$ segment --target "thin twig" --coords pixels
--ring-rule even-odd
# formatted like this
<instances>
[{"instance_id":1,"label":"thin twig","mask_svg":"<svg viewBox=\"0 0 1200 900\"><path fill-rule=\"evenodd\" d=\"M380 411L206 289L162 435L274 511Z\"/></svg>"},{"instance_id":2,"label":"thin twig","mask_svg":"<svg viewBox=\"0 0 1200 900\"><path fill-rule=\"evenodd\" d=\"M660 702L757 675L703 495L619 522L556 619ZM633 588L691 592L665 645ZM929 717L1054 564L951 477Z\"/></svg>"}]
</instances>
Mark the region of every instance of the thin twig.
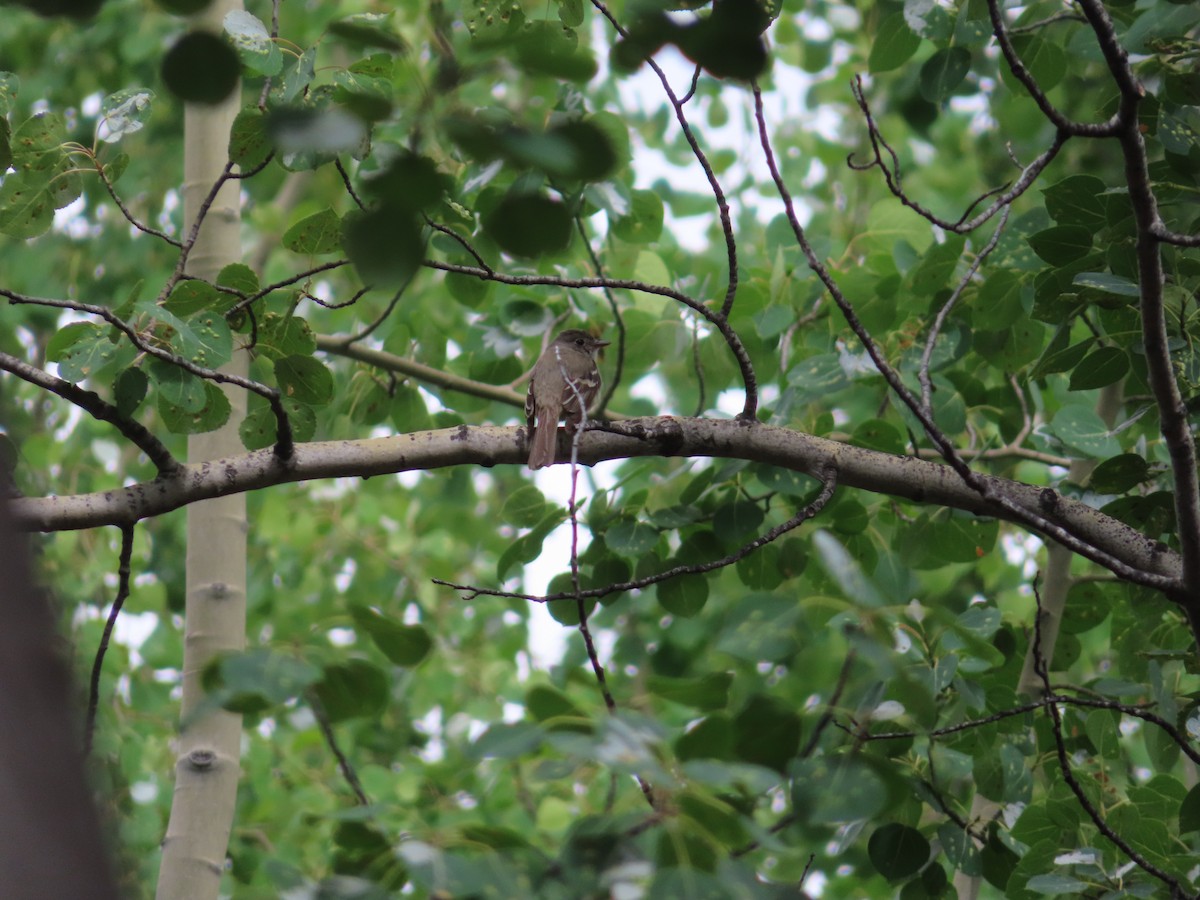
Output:
<instances>
[{"instance_id":1,"label":"thin twig","mask_svg":"<svg viewBox=\"0 0 1200 900\"><path fill-rule=\"evenodd\" d=\"M837 481L837 469L830 463L822 472L822 487L816 498L790 519L771 529L733 553L719 559L698 564L677 566L657 574L630 581L613 583L600 587L581 590L579 596L600 598L613 593L622 593L640 589L683 575L703 574L735 563L761 547L773 541L817 515L833 495ZM495 596L544 603L577 596L575 592L562 592L540 596L511 592L460 584L433 578L433 583L466 592L464 599L470 600L477 596Z\"/></svg>"},{"instance_id":2,"label":"thin twig","mask_svg":"<svg viewBox=\"0 0 1200 900\"><path fill-rule=\"evenodd\" d=\"M353 792L360 806L370 806L370 801L352 764L339 745L327 714L316 693L310 690L306 694L308 703L324 739L337 761L340 771Z\"/></svg>"},{"instance_id":3,"label":"thin twig","mask_svg":"<svg viewBox=\"0 0 1200 900\"><path fill-rule=\"evenodd\" d=\"M825 708L806 744L799 754L799 758L809 758L816 749L823 733L833 719L835 710L846 687L851 669L856 659L856 651L852 649L847 652L843 661L835 687Z\"/></svg>"},{"instance_id":4,"label":"thin twig","mask_svg":"<svg viewBox=\"0 0 1200 900\"><path fill-rule=\"evenodd\" d=\"M918 372L918 379L922 389L922 402L927 411L932 415L932 384L929 373L930 366L937 341L946 320L967 286L975 276L982 264L996 247L1007 223L1011 210L1011 206L1005 206L1001 214L1000 219L989 240L976 256L937 315L927 337Z\"/></svg>"},{"instance_id":5,"label":"thin twig","mask_svg":"<svg viewBox=\"0 0 1200 900\"><path fill-rule=\"evenodd\" d=\"M90 680L84 739L84 755L89 756L93 745L95 724L98 707L100 683L104 660L116 622L125 601L130 594L131 574L131 561L135 526L131 524L121 526L121 547L118 565L118 589L108 616L94 659Z\"/></svg>"},{"instance_id":6,"label":"thin twig","mask_svg":"<svg viewBox=\"0 0 1200 900\"><path fill-rule=\"evenodd\" d=\"M614 294L610 288L604 288L603 293L609 305L617 330L617 344L616 361L612 378L610 379L596 408L597 415L603 415L622 379L627 339L626 327ZM596 276L600 278L606 277L598 254L590 241L583 218L577 214L574 219L582 241L587 252Z\"/></svg>"},{"instance_id":7,"label":"thin twig","mask_svg":"<svg viewBox=\"0 0 1200 900\"><path fill-rule=\"evenodd\" d=\"M124 217L134 228L144 233L160 239L177 249L182 248L182 243L164 232L144 224L128 209L118 194L103 165L96 159L96 170L100 178L101 182Z\"/></svg>"},{"instance_id":8,"label":"thin twig","mask_svg":"<svg viewBox=\"0 0 1200 900\"><path fill-rule=\"evenodd\" d=\"M1060 711L1055 703L1047 702L1044 707L1051 721L1059 765L1064 780L1097 829L1124 854L1139 867L1168 886L1172 897L1188 896L1177 879L1148 860L1111 827L1093 804L1074 774L1065 742ZM1039 587L1035 578L1033 588L1036 604L1034 627L1034 667L1042 682L1045 695L1051 695L1051 688L1046 661L1041 655L1041 628L1042 604Z\"/></svg>"},{"instance_id":9,"label":"thin twig","mask_svg":"<svg viewBox=\"0 0 1200 900\"><path fill-rule=\"evenodd\" d=\"M853 95L867 125L874 158L865 163L854 162L852 154L846 162L855 170L879 168L890 192L905 205L930 223L953 233L967 234L985 223L1027 191L1041 173L1057 155L1070 135L1060 130L1049 148L1023 169L1017 180L1010 185L989 190L972 202L957 221L952 221L940 217L908 195L902 185L898 156L879 131L864 92L861 77L856 77L851 86ZM987 208L968 220L972 210L987 198L993 196L998 197ZM880 148L886 150L892 161L890 165L884 161Z\"/></svg>"},{"instance_id":10,"label":"thin twig","mask_svg":"<svg viewBox=\"0 0 1200 900\"><path fill-rule=\"evenodd\" d=\"M1015 521L1042 532L1080 555L1109 569L1129 581L1155 587L1181 603L1180 585L1173 580L1138 570L1082 539L1065 527L1047 517L1022 508L968 466L949 439L887 361L825 265L819 260L797 216L792 196L781 176L767 130L760 90L756 82L753 86L756 117L762 149L777 190L784 203L786 216L796 239L811 269L815 272L870 357L873 364L895 394L915 416L944 459L966 485L988 502L997 505L1013 516ZM1193 626L1200 632L1200 620Z\"/></svg>"}]
</instances>

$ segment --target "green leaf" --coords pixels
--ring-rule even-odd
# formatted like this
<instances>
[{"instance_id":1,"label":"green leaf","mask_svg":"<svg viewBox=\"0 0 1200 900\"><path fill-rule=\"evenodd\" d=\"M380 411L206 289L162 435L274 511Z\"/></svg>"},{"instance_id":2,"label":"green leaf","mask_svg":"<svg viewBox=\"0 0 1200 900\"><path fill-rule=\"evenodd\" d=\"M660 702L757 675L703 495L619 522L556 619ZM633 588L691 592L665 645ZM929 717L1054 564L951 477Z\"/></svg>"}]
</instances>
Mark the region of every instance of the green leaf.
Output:
<instances>
[{"instance_id":1,"label":"green leaf","mask_svg":"<svg viewBox=\"0 0 1200 900\"><path fill-rule=\"evenodd\" d=\"M1091 406L1079 404L1071 404L1060 409L1050 424L1050 430L1061 440L1070 447L1092 458L1104 458L1118 454L1121 450L1116 441L1109 433L1109 429Z\"/></svg>"},{"instance_id":2,"label":"green leaf","mask_svg":"<svg viewBox=\"0 0 1200 900\"><path fill-rule=\"evenodd\" d=\"M624 520L611 525L605 533L605 542L612 551L626 557L639 558L648 553L658 542L660 536L658 531L650 526L636 521Z\"/></svg>"},{"instance_id":3,"label":"green leaf","mask_svg":"<svg viewBox=\"0 0 1200 900\"><path fill-rule=\"evenodd\" d=\"M584 714L563 692L551 686L543 684L536 684L527 691L524 700L525 707L535 721L542 722L561 717L580 717Z\"/></svg>"},{"instance_id":4,"label":"green leaf","mask_svg":"<svg viewBox=\"0 0 1200 900\"><path fill-rule=\"evenodd\" d=\"M114 400L118 411L122 416L131 417L145 397L148 389L148 379L145 373L138 367L129 367L120 372L114 382Z\"/></svg>"},{"instance_id":5,"label":"green leaf","mask_svg":"<svg viewBox=\"0 0 1200 900\"><path fill-rule=\"evenodd\" d=\"M208 401L204 380L181 367L157 358L150 358L146 364L150 378L154 381L161 400L179 409L180 413L193 414L200 413Z\"/></svg>"},{"instance_id":6,"label":"green leaf","mask_svg":"<svg viewBox=\"0 0 1200 900\"><path fill-rule=\"evenodd\" d=\"M790 599L766 593L755 593L741 599L726 617L715 649L751 663L764 660L780 662L795 654L799 645L794 625L800 614L800 607Z\"/></svg>"},{"instance_id":7,"label":"green leaf","mask_svg":"<svg viewBox=\"0 0 1200 900\"><path fill-rule=\"evenodd\" d=\"M151 302L146 302L137 308L152 318L157 318L163 309L168 314L165 320L169 323L174 323L209 309L213 309L223 302L221 294L212 286L200 280L183 280L176 285L161 308Z\"/></svg>"},{"instance_id":8,"label":"green leaf","mask_svg":"<svg viewBox=\"0 0 1200 900\"><path fill-rule=\"evenodd\" d=\"M613 225L613 233L622 240L632 244L655 243L659 238L662 230L664 213L663 204L657 193L650 191L634 190L631 197L631 206L629 214L616 220Z\"/></svg>"},{"instance_id":9,"label":"green leaf","mask_svg":"<svg viewBox=\"0 0 1200 900\"><path fill-rule=\"evenodd\" d=\"M318 255L332 253L340 249L342 228L340 218L330 207L305 217L290 227L285 233L282 239L283 246L292 252L309 255Z\"/></svg>"},{"instance_id":10,"label":"green leaf","mask_svg":"<svg viewBox=\"0 0 1200 900\"><path fill-rule=\"evenodd\" d=\"M273 151L273 145L267 131L267 115L256 107L246 107L239 112L231 128L228 149L230 160L236 163L243 171L254 168L264 163Z\"/></svg>"},{"instance_id":11,"label":"green leaf","mask_svg":"<svg viewBox=\"0 0 1200 900\"><path fill-rule=\"evenodd\" d=\"M545 195L524 193L511 193L482 218L485 231L505 251L515 256L535 257L562 251L570 244L572 230L571 216L563 204Z\"/></svg>"},{"instance_id":12,"label":"green leaf","mask_svg":"<svg viewBox=\"0 0 1200 900\"><path fill-rule=\"evenodd\" d=\"M1047 211L1058 225L1078 225L1095 230L1105 227L1107 223L1103 195L1107 188L1103 180L1093 175L1071 175L1042 190Z\"/></svg>"},{"instance_id":13,"label":"green leaf","mask_svg":"<svg viewBox=\"0 0 1200 900\"><path fill-rule=\"evenodd\" d=\"M350 605L350 612L356 626L364 630L379 649L395 665L412 668L418 665L427 657L433 646L433 639L424 627L417 625L403 625L370 608L359 605Z\"/></svg>"},{"instance_id":14,"label":"green leaf","mask_svg":"<svg viewBox=\"0 0 1200 900\"><path fill-rule=\"evenodd\" d=\"M351 719L378 715L387 707L391 685L386 674L376 666L364 660L351 659L346 662L329 665L323 668L320 681L314 685L313 690L330 721L335 723Z\"/></svg>"},{"instance_id":15,"label":"green leaf","mask_svg":"<svg viewBox=\"0 0 1200 900\"><path fill-rule=\"evenodd\" d=\"M172 403L169 399L170 392L160 391L158 409L169 431L176 434L193 434L204 433L217 429L227 422L231 413L231 405L223 391L216 385L210 382L201 382L202 392L198 408L193 408L190 391L187 406Z\"/></svg>"},{"instance_id":16,"label":"green leaf","mask_svg":"<svg viewBox=\"0 0 1200 900\"><path fill-rule=\"evenodd\" d=\"M989 275L980 287L975 300L972 304L972 326L982 330L990 331L1008 328L1024 316L1025 312L1022 299L1023 285L1019 275L1009 270L999 270Z\"/></svg>"},{"instance_id":17,"label":"green leaf","mask_svg":"<svg viewBox=\"0 0 1200 900\"><path fill-rule=\"evenodd\" d=\"M272 39L268 29L257 17L243 9L234 9L227 13L223 20L224 31L232 43L244 65L252 71L262 75L271 76L279 74L283 67L283 58L278 46Z\"/></svg>"},{"instance_id":18,"label":"green leaf","mask_svg":"<svg viewBox=\"0 0 1200 900\"><path fill-rule=\"evenodd\" d=\"M534 21L524 32L516 45L516 62L529 73L548 75L568 81L585 82L591 79L597 71L597 64L590 51L585 47L581 47L573 32L549 21Z\"/></svg>"},{"instance_id":19,"label":"green leaf","mask_svg":"<svg viewBox=\"0 0 1200 900\"><path fill-rule=\"evenodd\" d=\"M863 447L897 455L903 455L906 439L894 425L881 419L870 419L861 423L855 429L851 441L857 446Z\"/></svg>"},{"instance_id":20,"label":"green leaf","mask_svg":"<svg viewBox=\"0 0 1200 900\"><path fill-rule=\"evenodd\" d=\"M1179 829L1180 835L1200 831L1200 785L1194 785L1187 793L1179 809Z\"/></svg>"},{"instance_id":21,"label":"green leaf","mask_svg":"<svg viewBox=\"0 0 1200 900\"><path fill-rule=\"evenodd\" d=\"M274 370L280 389L284 396L308 405L322 405L331 401L334 391L334 383L332 374L327 367L311 356L291 355L275 361Z\"/></svg>"},{"instance_id":22,"label":"green leaf","mask_svg":"<svg viewBox=\"0 0 1200 900\"><path fill-rule=\"evenodd\" d=\"M1086 390L1102 387L1117 382L1129 372L1130 366L1129 358L1125 351L1117 347L1101 347L1086 356L1072 371L1068 390Z\"/></svg>"},{"instance_id":23,"label":"green leaf","mask_svg":"<svg viewBox=\"0 0 1200 900\"><path fill-rule=\"evenodd\" d=\"M1081 225L1059 225L1041 231L1028 238L1029 243L1037 255L1051 265L1061 266L1083 257L1092 250L1093 242L1093 231Z\"/></svg>"},{"instance_id":24,"label":"green leaf","mask_svg":"<svg viewBox=\"0 0 1200 900\"><path fill-rule=\"evenodd\" d=\"M16 96L19 92L20 80L18 76L11 72L0 71L0 117L7 117L13 110Z\"/></svg>"},{"instance_id":25,"label":"green leaf","mask_svg":"<svg viewBox=\"0 0 1200 900\"><path fill-rule=\"evenodd\" d=\"M1080 896L1085 895L1093 885L1072 876L1055 873L1048 873L1031 877L1026 883L1025 888L1038 894L1049 896L1056 896L1064 894Z\"/></svg>"},{"instance_id":26,"label":"green leaf","mask_svg":"<svg viewBox=\"0 0 1200 900\"><path fill-rule=\"evenodd\" d=\"M289 60L285 64L284 72L282 80L280 98L284 104L290 104L294 102L301 96L302 92L310 86L315 76L315 63L317 47L310 47L293 61Z\"/></svg>"},{"instance_id":27,"label":"green leaf","mask_svg":"<svg viewBox=\"0 0 1200 900\"><path fill-rule=\"evenodd\" d=\"M1068 70L1069 62L1067 52L1058 41L1045 39L1037 34L1030 35L1014 35L1012 42L1015 50L1037 82L1043 92L1048 92L1062 80ZM1011 74L1009 66L1001 66L1001 76L1014 90L1025 91L1023 86L1018 87L1016 80Z\"/></svg>"},{"instance_id":28,"label":"green leaf","mask_svg":"<svg viewBox=\"0 0 1200 900\"><path fill-rule=\"evenodd\" d=\"M328 26L330 33L358 44L373 47L379 47L387 50L401 52L406 50L406 44L391 21L392 13L360 13L335 21Z\"/></svg>"},{"instance_id":29,"label":"green leaf","mask_svg":"<svg viewBox=\"0 0 1200 900\"><path fill-rule=\"evenodd\" d=\"M544 517L547 509L547 503L541 492L532 485L524 485L508 495L505 500L500 513L501 520L518 527L532 527Z\"/></svg>"},{"instance_id":30,"label":"green leaf","mask_svg":"<svg viewBox=\"0 0 1200 900\"><path fill-rule=\"evenodd\" d=\"M546 536L566 519L565 511L548 505L544 518L527 534L511 542L497 561L497 579L504 580L513 566L531 562L541 554L542 546ZM562 601L563 605L569 604L574 607L574 600Z\"/></svg>"},{"instance_id":31,"label":"green leaf","mask_svg":"<svg viewBox=\"0 0 1200 900\"><path fill-rule=\"evenodd\" d=\"M844 545L828 531L819 530L814 534L813 543L825 570L840 588L844 596L856 602L870 607L883 605L883 598L875 584L871 581L859 563L847 551Z\"/></svg>"},{"instance_id":32,"label":"green leaf","mask_svg":"<svg viewBox=\"0 0 1200 900\"><path fill-rule=\"evenodd\" d=\"M218 36L209 32L194 31L185 34L178 39L163 58L161 75L166 86L175 96L184 101L210 105L222 102L233 92L239 82L240 64L236 52Z\"/></svg>"},{"instance_id":33,"label":"green leaf","mask_svg":"<svg viewBox=\"0 0 1200 900\"><path fill-rule=\"evenodd\" d=\"M472 755L477 759L497 758L502 759L517 759L536 750L545 739L546 734L544 730L536 725L526 722L518 722L509 724L493 724L472 744Z\"/></svg>"},{"instance_id":34,"label":"green leaf","mask_svg":"<svg viewBox=\"0 0 1200 900\"><path fill-rule=\"evenodd\" d=\"M1103 461L1092 471L1088 484L1091 489L1101 493L1124 493L1147 480L1150 475L1150 467L1146 460L1138 454L1130 453L1119 455Z\"/></svg>"},{"instance_id":35,"label":"green leaf","mask_svg":"<svg viewBox=\"0 0 1200 900\"><path fill-rule=\"evenodd\" d=\"M681 575L659 583L656 587L658 601L670 614L685 618L690 618L698 614L706 605L709 595L709 587L707 579L702 575Z\"/></svg>"},{"instance_id":36,"label":"green leaf","mask_svg":"<svg viewBox=\"0 0 1200 900\"><path fill-rule=\"evenodd\" d=\"M425 246L420 227L411 212L387 206L361 213L351 213L343 218L342 242L346 253L365 283L373 287L394 288L404 285L418 271L425 254Z\"/></svg>"},{"instance_id":37,"label":"green leaf","mask_svg":"<svg viewBox=\"0 0 1200 900\"><path fill-rule=\"evenodd\" d=\"M223 315L210 308L204 308L186 318L176 315L171 305L157 306L151 301L144 301L135 307L137 311L155 319L172 330L172 346L177 355L199 366L209 369L216 369L232 357L232 333Z\"/></svg>"},{"instance_id":38,"label":"green leaf","mask_svg":"<svg viewBox=\"0 0 1200 900\"><path fill-rule=\"evenodd\" d=\"M948 100L961 83L970 69L971 57L969 50L959 47L947 47L939 50L922 65L919 77L922 96L931 103L941 103Z\"/></svg>"},{"instance_id":39,"label":"green leaf","mask_svg":"<svg viewBox=\"0 0 1200 900\"><path fill-rule=\"evenodd\" d=\"M876 829L868 842L868 855L876 870L886 878L893 881L910 876L922 868L929 859L931 850L928 840L914 828L897 823L888 823Z\"/></svg>"},{"instance_id":40,"label":"green leaf","mask_svg":"<svg viewBox=\"0 0 1200 900\"><path fill-rule=\"evenodd\" d=\"M965 245L965 236L950 234L940 243L934 243L910 273L906 281L909 290L919 296L932 296L944 287L957 266Z\"/></svg>"},{"instance_id":41,"label":"green leaf","mask_svg":"<svg viewBox=\"0 0 1200 900\"><path fill-rule=\"evenodd\" d=\"M649 675L646 686L651 693L673 702L703 710L709 711L723 709L729 702L729 689L733 681L733 674L728 672L716 672L693 678L674 678L657 675Z\"/></svg>"},{"instance_id":42,"label":"green leaf","mask_svg":"<svg viewBox=\"0 0 1200 900\"><path fill-rule=\"evenodd\" d=\"M421 392L411 384L397 386L394 390L389 412L390 419L399 432L406 433L425 430L431 427L429 411Z\"/></svg>"},{"instance_id":43,"label":"green leaf","mask_svg":"<svg viewBox=\"0 0 1200 900\"><path fill-rule=\"evenodd\" d=\"M1013 324L1010 328L1000 331L976 333L974 342L976 350L980 356L1001 370L1007 372L1016 372L1034 360L1041 354L1047 331L1041 323L1029 320L1022 320Z\"/></svg>"},{"instance_id":44,"label":"green leaf","mask_svg":"<svg viewBox=\"0 0 1200 900\"><path fill-rule=\"evenodd\" d=\"M1113 607L1122 600L1122 592L1118 585L1092 581L1073 583L1068 592L1061 625L1062 632L1068 634L1078 634L1088 631L1104 622L1109 616Z\"/></svg>"},{"instance_id":45,"label":"green leaf","mask_svg":"<svg viewBox=\"0 0 1200 900\"><path fill-rule=\"evenodd\" d=\"M804 821L816 824L839 824L871 819L887 808L890 802L889 785L881 773L867 761L845 756L827 756L798 761L791 769L793 806Z\"/></svg>"},{"instance_id":46,"label":"green leaf","mask_svg":"<svg viewBox=\"0 0 1200 900\"><path fill-rule=\"evenodd\" d=\"M53 221L54 201L43 183L30 184L19 172L4 177L0 190L0 232L20 240L36 237L48 231Z\"/></svg>"},{"instance_id":47,"label":"green leaf","mask_svg":"<svg viewBox=\"0 0 1200 900\"><path fill-rule=\"evenodd\" d=\"M36 165L46 158L46 154L61 150L61 145L66 141L66 131L64 121L58 113L43 112L34 115L22 122L16 129L11 138L11 145L14 165L19 169L27 169Z\"/></svg>"},{"instance_id":48,"label":"green leaf","mask_svg":"<svg viewBox=\"0 0 1200 900\"><path fill-rule=\"evenodd\" d=\"M253 451L271 446L275 442L277 434L277 421L270 407L264 403L252 408L239 426L239 437L246 449Z\"/></svg>"},{"instance_id":49,"label":"green leaf","mask_svg":"<svg viewBox=\"0 0 1200 900\"><path fill-rule=\"evenodd\" d=\"M124 136L141 130L149 116L154 93L146 88L128 88L105 97L101 107L101 126L98 132L98 139L110 143L116 143Z\"/></svg>"},{"instance_id":50,"label":"green leaf","mask_svg":"<svg viewBox=\"0 0 1200 900\"><path fill-rule=\"evenodd\" d=\"M868 61L868 69L873 74L894 70L910 59L920 46L921 38L908 27L903 12L894 12L884 18L872 43Z\"/></svg>"},{"instance_id":51,"label":"green leaf","mask_svg":"<svg viewBox=\"0 0 1200 900\"><path fill-rule=\"evenodd\" d=\"M104 366L116 356L118 348L109 338L105 330L91 322L77 322L66 325L56 333L47 345L47 358L58 363L59 377L74 383L80 382Z\"/></svg>"},{"instance_id":52,"label":"green leaf","mask_svg":"<svg viewBox=\"0 0 1200 900\"><path fill-rule=\"evenodd\" d=\"M398 155L383 169L364 179L364 189L393 209L417 212L432 207L440 202L447 188L448 179L439 171L437 166L430 158L407 152Z\"/></svg>"},{"instance_id":53,"label":"green leaf","mask_svg":"<svg viewBox=\"0 0 1200 900\"><path fill-rule=\"evenodd\" d=\"M798 751L802 728L800 718L790 705L777 698L764 694L754 694L733 720L734 732L734 751L738 759L783 773Z\"/></svg>"},{"instance_id":54,"label":"green leaf","mask_svg":"<svg viewBox=\"0 0 1200 900\"><path fill-rule=\"evenodd\" d=\"M1140 297L1140 289L1137 282L1111 273L1103 272L1077 273L1072 280L1073 284L1120 296L1135 298Z\"/></svg>"},{"instance_id":55,"label":"green leaf","mask_svg":"<svg viewBox=\"0 0 1200 900\"><path fill-rule=\"evenodd\" d=\"M320 670L301 659L290 657L262 647L221 656L208 665L202 675L202 682L206 691L223 709L243 714L258 713L283 704L299 695L320 677Z\"/></svg>"},{"instance_id":56,"label":"green leaf","mask_svg":"<svg viewBox=\"0 0 1200 900\"><path fill-rule=\"evenodd\" d=\"M299 316L283 315L276 313L268 313L262 319L259 325L256 351L268 359L279 360L291 356L311 357L316 349L316 341L308 322Z\"/></svg>"}]
</instances>

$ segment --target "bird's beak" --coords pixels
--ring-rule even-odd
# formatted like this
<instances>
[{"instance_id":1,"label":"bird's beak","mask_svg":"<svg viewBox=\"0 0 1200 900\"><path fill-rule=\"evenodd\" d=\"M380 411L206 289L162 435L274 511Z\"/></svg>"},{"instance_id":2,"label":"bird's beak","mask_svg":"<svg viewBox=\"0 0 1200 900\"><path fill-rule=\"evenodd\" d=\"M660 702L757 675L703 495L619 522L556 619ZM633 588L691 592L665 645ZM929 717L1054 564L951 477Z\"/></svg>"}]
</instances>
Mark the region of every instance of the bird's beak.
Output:
<instances>
[{"instance_id":1,"label":"bird's beak","mask_svg":"<svg viewBox=\"0 0 1200 900\"><path fill-rule=\"evenodd\" d=\"M595 343L598 348L609 346L612 342L605 340L595 339Z\"/></svg>"}]
</instances>

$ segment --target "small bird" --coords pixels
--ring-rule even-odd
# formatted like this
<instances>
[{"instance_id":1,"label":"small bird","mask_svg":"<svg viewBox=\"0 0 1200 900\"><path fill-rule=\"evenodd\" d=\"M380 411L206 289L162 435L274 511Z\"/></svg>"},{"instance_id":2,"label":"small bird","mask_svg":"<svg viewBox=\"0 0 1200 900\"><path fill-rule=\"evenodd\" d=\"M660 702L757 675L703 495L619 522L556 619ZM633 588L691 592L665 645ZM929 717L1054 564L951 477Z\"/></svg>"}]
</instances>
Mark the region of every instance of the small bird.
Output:
<instances>
[{"instance_id":1,"label":"small bird","mask_svg":"<svg viewBox=\"0 0 1200 900\"><path fill-rule=\"evenodd\" d=\"M601 391L601 376L595 360L596 352L611 342L596 338L579 329L569 329L560 333L544 351L533 368L525 406L530 449L528 463L529 469L534 470L553 464L557 454L557 430L559 419L565 416L568 434L573 434L582 422L585 413Z\"/></svg>"}]
</instances>

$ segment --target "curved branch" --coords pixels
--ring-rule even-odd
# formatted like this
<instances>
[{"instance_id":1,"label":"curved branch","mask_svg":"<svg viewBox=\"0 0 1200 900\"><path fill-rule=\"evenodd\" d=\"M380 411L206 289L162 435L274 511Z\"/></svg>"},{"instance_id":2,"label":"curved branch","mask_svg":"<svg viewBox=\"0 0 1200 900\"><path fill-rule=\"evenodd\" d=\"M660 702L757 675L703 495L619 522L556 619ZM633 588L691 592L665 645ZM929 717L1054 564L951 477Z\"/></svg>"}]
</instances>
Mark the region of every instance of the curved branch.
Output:
<instances>
[{"instance_id":1,"label":"curved branch","mask_svg":"<svg viewBox=\"0 0 1200 900\"><path fill-rule=\"evenodd\" d=\"M1200 234L1187 235L1169 231L1161 221L1154 224L1151 228L1151 234L1160 241L1182 247L1200 247Z\"/></svg>"},{"instance_id":2,"label":"curved branch","mask_svg":"<svg viewBox=\"0 0 1200 900\"><path fill-rule=\"evenodd\" d=\"M591 465L607 460L649 456L738 458L812 474L832 463L837 468L839 485L957 509L1027 525L1032 514L1054 528L1045 532L1056 538L1068 528L1091 548L1088 557L1129 581L1164 591L1177 590L1182 567L1179 555L1119 521L1052 490L992 476L975 475L984 484L984 496L946 465L854 447L779 427L728 420L652 416L593 428L583 435L577 452L580 464ZM160 478L114 490L81 495L14 499L8 504L23 530L56 531L124 524L159 515L200 500L287 483L334 477L360 477L462 465L526 465L528 453L523 427L465 426L356 441L315 442L298 445L290 464L282 467L270 449L183 467L179 476L169 480Z\"/></svg>"},{"instance_id":3,"label":"curved branch","mask_svg":"<svg viewBox=\"0 0 1200 900\"><path fill-rule=\"evenodd\" d=\"M738 269L736 240L732 225L728 201L707 157L695 136L683 108L694 92L700 69L696 69L691 88L682 100L675 94L665 73L653 58L646 61L661 83L685 138L704 173L717 204L726 247L729 276L726 293L720 313L723 318L727 318L731 311L738 287ZM610 23L619 35L625 37L629 34L601 0L592 0L592 4Z\"/></svg>"},{"instance_id":4,"label":"curved branch","mask_svg":"<svg viewBox=\"0 0 1200 900\"><path fill-rule=\"evenodd\" d=\"M16 305L24 304L71 310L98 316L125 335L138 350L184 370L197 377L216 383L231 384L262 396L269 404L276 419L277 431L274 453L281 460L288 460L294 447L293 433L278 390L238 375L200 366L144 340L137 330L107 307L57 298L41 298L25 295L0 287L0 295Z\"/></svg>"},{"instance_id":5,"label":"curved branch","mask_svg":"<svg viewBox=\"0 0 1200 900\"><path fill-rule=\"evenodd\" d=\"M1174 485L1176 518L1183 561L1184 604L1193 632L1200 636L1200 479L1197 472L1197 459L1186 406L1181 395L1170 354L1164 299L1164 277L1160 247L1156 232L1162 225L1152 185L1138 111L1145 92L1131 70L1127 52L1118 42L1111 18L1098 0L1081 0L1080 7L1096 34L1102 52L1121 94L1117 118L1119 128L1117 135L1125 160L1125 172L1137 233L1136 251L1138 267L1139 299L1148 383L1156 401L1162 434L1170 456Z\"/></svg>"},{"instance_id":6,"label":"curved branch","mask_svg":"<svg viewBox=\"0 0 1200 900\"><path fill-rule=\"evenodd\" d=\"M1057 155L1070 135L1060 129L1050 147L1022 169L1020 176L1010 186L993 189L975 200L957 221L943 219L910 197L902 186L897 154L880 134L863 91L861 77L857 77L852 84L852 93L866 121L875 159L860 164L848 159L849 167L861 171L878 167L883 174L886 186L895 197L927 221L947 231L960 234L967 234L984 224L1028 190L1039 175ZM971 211L990 195L998 198L980 213L968 220ZM880 146L887 151L892 160L891 166L884 162Z\"/></svg>"},{"instance_id":7,"label":"curved branch","mask_svg":"<svg viewBox=\"0 0 1200 900\"><path fill-rule=\"evenodd\" d=\"M129 210L117 193L114 185L108 176L104 166L99 160L92 158L96 165L96 170L103 185L121 213L130 224L139 231L162 240L168 244L178 249L182 249L182 243L164 232L144 224Z\"/></svg>"},{"instance_id":8,"label":"curved branch","mask_svg":"<svg viewBox=\"0 0 1200 900\"><path fill-rule=\"evenodd\" d=\"M1024 86L1042 113L1060 132L1071 136L1106 137L1115 135L1119 127L1119 114L1105 123L1079 123L1068 118L1051 103L1019 56L1012 44L1000 5L1000 0L987 0L987 5L993 28L993 33L1014 77Z\"/></svg>"},{"instance_id":9,"label":"curved branch","mask_svg":"<svg viewBox=\"0 0 1200 900\"><path fill-rule=\"evenodd\" d=\"M986 478L970 468L928 411L905 385L899 375L890 365L825 265L818 259L796 214L792 196L781 176L768 135L759 86L754 83L755 113L763 152L778 192L785 205L786 215L795 237L810 267L818 277L841 312L848 325L862 343L873 364L896 396L911 411L950 467L968 487L990 506L1002 509L1010 515L1005 517L1047 535L1074 552L1119 574L1122 578L1144 584L1145 574L1125 565L1120 558L1090 543L1087 538L1054 520L1054 500L1044 512L1018 504ZM1169 592L1172 600L1180 602L1183 598L1179 591L1184 583L1163 581L1156 584L1157 589ZM1185 609L1192 619L1192 605L1185 605ZM1200 641L1200 626L1192 628Z\"/></svg>"},{"instance_id":10,"label":"curved branch","mask_svg":"<svg viewBox=\"0 0 1200 900\"><path fill-rule=\"evenodd\" d=\"M50 392L79 407L96 419L111 424L127 439L141 450L156 468L160 476L168 477L176 473L180 465L163 443L140 423L121 414L115 405L110 404L94 392L87 390L5 353L0 353L0 370L5 370L34 385Z\"/></svg>"}]
</instances>

